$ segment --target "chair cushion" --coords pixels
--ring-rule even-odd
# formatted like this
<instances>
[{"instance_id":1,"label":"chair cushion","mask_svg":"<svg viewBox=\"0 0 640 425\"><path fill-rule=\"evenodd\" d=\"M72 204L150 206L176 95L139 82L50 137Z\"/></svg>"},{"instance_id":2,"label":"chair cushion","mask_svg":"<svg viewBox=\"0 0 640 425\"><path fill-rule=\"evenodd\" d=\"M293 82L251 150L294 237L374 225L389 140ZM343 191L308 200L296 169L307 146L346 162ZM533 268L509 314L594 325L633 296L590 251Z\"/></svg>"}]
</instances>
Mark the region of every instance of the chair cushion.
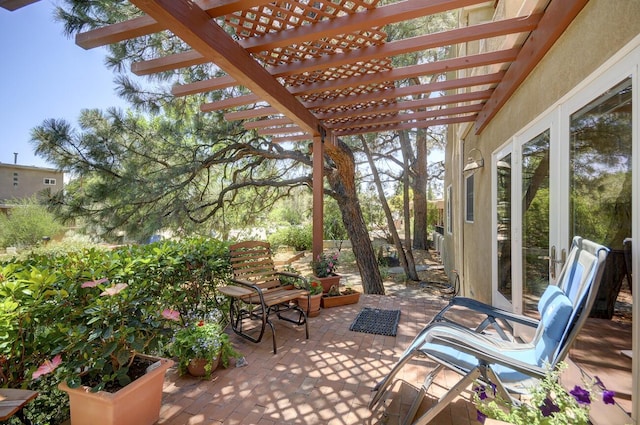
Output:
<instances>
[{"instance_id":1,"label":"chair cushion","mask_svg":"<svg viewBox=\"0 0 640 425\"><path fill-rule=\"evenodd\" d=\"M550 303L550 302L554 300L557 296L564 295L564 292L557 286L553 285L549 285L545 290L542 295L538 303L538 312L542 315Z\"/></svg>"},{"instance_id":2,"label":"chair cushion","mask_svg":"<svg viewBox=\"0 0 640 425\"><path fill-rule=\"evenodd\" d=\"M570 299L564 294L558 294L549 300L546 307L541 313L541 317L540 326L542 326L542 332L536 344L536 356L538 365L542 365L546 361L552 362L552 357L557 350L560 341L564 334L573 311L573 305Z\"/></svg>"}]
</instances>

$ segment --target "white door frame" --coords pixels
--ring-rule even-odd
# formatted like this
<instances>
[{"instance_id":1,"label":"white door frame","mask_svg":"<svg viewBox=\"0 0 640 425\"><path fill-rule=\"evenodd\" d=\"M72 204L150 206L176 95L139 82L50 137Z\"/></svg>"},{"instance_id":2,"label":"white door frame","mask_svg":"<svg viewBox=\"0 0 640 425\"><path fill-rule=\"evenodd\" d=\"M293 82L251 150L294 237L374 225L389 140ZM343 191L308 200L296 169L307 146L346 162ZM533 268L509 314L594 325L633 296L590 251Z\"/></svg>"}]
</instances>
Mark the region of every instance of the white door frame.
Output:
<instances>
[{"instance_id":1,"label":"white door frame","mask_svg":"<svg viewBox=\"0 0 640 425\"><path fill-rule=\"evenodd\" d=\"M522 304L521 258L522 242L521 205L518 201L521 190L521 146L547 128L551 129L550 176L550 245L556 245L558 252L569 247L569 175L568 170L569 156L569 127L570 115L628 76L632 76L633 92L632 163L633 176L632 199L632 236L635 245L632 254L632 271L633 300L632 347L634 354L632 364L632 419L634 424L640 424L640 310L640 289L637 272L640 268L640 66L640 36L636 36L628 45L621 49L588 77L492 154L492 223L493 229L492 252L497 254L497 174L496 161L508 153L512 153L512 208L511 212L512 252L512 291L513 307L497 290L497 259L495 254L492 266L492 283L493 305L518 311Z\"/></svg>"}]
</instances>

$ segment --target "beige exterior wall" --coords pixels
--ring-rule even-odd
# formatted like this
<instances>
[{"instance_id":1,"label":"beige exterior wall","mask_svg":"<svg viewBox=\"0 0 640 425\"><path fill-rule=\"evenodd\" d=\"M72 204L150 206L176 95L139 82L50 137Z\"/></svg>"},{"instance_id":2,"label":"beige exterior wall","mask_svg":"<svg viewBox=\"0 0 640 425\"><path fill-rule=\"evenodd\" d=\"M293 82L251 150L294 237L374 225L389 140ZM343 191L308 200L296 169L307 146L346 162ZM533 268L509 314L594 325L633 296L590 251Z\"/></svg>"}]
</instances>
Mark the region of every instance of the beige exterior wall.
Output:
<instances>
[{"instance_id":1,"label":"beige exterior wall","mask_svg":"<svg viewBox=\"0 0 640 425\"><path fill-rule=\"evenodd\" d=\"M9 164L0 164L0 203L10 202L11 200L28 198L45 189L49 189L54 193L63 189L63 180L64 176L63 172L55 169L34 167ZM51 184L45 184L45 178L50 183L55 179L55 185Z\"/></svg>"},{"instance_id":2,"label":"beige exterior wall","mask_svg":"<svg viewBox=\"0 0 640 425\"><path fill-rule=\"evenodd\" d=\"M550 107L598 68L620 49L640 33L640 0L590 0L570 26L500 111L479 135L475 135L473 130L466 133L459 127L451 128L446 155L448 165L445 186L452 184L455 192L465 189L460 169L460 156L465 157L472 148L480 148L485 160L485 167L475 172L475 223L461 222L459 228L454 228L454 237L449 236L446 243L453 249L463 276L464 294L491 303L492 261L491 243L493 231L492 227L491 182L491 154L520 130ZM453 217L464 215L464 203L461 193L454 195ZM464 154L458 153L458 146L463 146Z\"/></svg>"}]
</instances>

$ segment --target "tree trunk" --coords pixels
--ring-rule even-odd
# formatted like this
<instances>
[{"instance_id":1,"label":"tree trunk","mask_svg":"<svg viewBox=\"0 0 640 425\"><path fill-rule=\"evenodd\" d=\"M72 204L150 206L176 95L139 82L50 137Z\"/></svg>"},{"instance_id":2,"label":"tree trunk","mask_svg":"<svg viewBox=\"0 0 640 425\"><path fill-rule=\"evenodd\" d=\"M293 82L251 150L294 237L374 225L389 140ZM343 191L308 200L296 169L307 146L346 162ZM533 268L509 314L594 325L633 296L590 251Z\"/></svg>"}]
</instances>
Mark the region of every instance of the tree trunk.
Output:
<instances>
[{"instance_id":1,"label":"tree trunk","mask_svg":"<svg viewBox=\"0 0 640 425\"><path fill-rule=\"evenodd\" d=\"M408 276L410 270L409 263L404 251L401 240L394 222L391 210L386 199L377 168L374 163L372 155L366 140L364 136L361 136L360 139L362 143L364 152L370 165L374 181L383 210L387 221L388 229L391 234L398 255L398 259L404 270L406 275Z\"/></svg>"},{"instance_id":2,"label":"tree trunk","mask_svg":"<svg viewBox=\"0 0 640 425\"><path fill-rule=\"evenodd\" d=\"M427 185L428 181L427 157L428 153L426 134L426 130L418 130L416 137L416 160L413 172L414 179L413 190L413 209L414 217L413 248L417 249L428 250L428 230L427 232L428 220Z\"/></svg>"},{"instance_id":3,"label":"tree trunk","mask_svg":"<svg viewBox=\"0 0 640 425\"><path fill-rule=\"evenodd\" d=\"M325 146L325 151L329 159L330 168L326 173L328 183L333 191L333 195L339 206L345 228L349 236L356 261L362 280L363 289L366 294L379 294L384 295L385 291L373 248L365 223L357 195L355 180L355 163L352 151L341 141L337 140L335 145L328 142Z\"/></svg>"},{"instance_id":4,"label":"tree trunk","mask_svg":"<svg viewBox=\"0 0 640 425\"><path fill-rule=\"evenodd\" d=\"M403 181L403 209L405 228L405 254L407 261L406 275L408 279L415 281L419 280L412 251L411 236L411 231L410 227L411 220L409 196L409 190L411 186L410 169L409 163L411 156L411 152L408 135L405 131L400 131L400 141L402 149L404 166Z\"/></svg>"}]
</instances>

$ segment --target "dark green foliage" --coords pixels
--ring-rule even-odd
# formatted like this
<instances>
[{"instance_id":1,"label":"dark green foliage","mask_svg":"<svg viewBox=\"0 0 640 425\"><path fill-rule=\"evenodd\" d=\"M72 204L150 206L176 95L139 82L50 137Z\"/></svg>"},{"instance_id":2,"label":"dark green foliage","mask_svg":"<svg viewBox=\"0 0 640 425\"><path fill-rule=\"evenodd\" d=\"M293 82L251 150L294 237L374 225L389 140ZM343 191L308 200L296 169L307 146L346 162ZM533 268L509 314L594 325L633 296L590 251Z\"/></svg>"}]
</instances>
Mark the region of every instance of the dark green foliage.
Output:
<instances>
[{"instance_id":1,"label":"dark green foliage","mask_svg":"<svg viewBox=\"0 0 640 425\"><path fill-rule=\"evenodd\" d=\"M110 250L90 248L66 252L32 253L23 260L0 263L0 387L33 388L40 392L37 402L28 404L26 412L38 424L58 424L66 415L66 397L61 397L55 385L63 379L72 384L80 384L72 379L79 367L86 368L85 378L92 377L98 390L113 381L124 382L129 359L133 352L163 355L176 324L162 317L162 310L168 308L179 311L186 317L210 317L217 308L219 317L226 319L225 304L216 298L215 288L225 283L230 274L227 245L217 240L199 238L175 242L171 241L141 246L128 246ZM32 374L41 364L59 354L63 362L53 373L32 381ZM115 295L105 296L104 291L112 290L120 284L128 285Z\"/></svg>"},{"instance_id":2,"label":"dark green foliage","mask_svg":"<svg viewBox=\"0 0 640 425\"><path fill-rule=\"evenodd\" d=\"M40 204L34 199L27 199L16 204L9 210L7 215L0 213L0 247L14 246L21 247L33 246L41 242L44 237L52 238L63 230L63 226L55 219L54 215L47 211L46 207Z\"/></svg>"},{"instance_id":3,"label":"dark green foliage","mask_svg":"<svg viewBox=\"0 0 640 425\"><path fill-rule=\"evenodd\" d=\"M312 229L310 225L305 226L291 226L279 229L267 238L273 247L284 246L288 246L292 247L297 251L309 250L312 246Z\"/></svg>"}]
</instances>

